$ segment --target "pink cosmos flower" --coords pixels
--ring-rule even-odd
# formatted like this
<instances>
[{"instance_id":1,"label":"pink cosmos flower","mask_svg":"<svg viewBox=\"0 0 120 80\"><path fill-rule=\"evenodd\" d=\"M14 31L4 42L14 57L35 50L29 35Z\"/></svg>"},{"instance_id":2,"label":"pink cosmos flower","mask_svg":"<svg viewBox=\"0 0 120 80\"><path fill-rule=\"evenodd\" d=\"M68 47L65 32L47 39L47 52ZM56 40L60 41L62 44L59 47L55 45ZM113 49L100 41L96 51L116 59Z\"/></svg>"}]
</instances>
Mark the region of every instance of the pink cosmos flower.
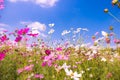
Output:
<instances>
[{"instance_id":1,"label":"pink cosmos flower","mask_svg":"<svg viewBox=\"0 0 120 80\"><path fill-rule=\"evenodd\" d=\"M17 31L17 34L20 35L25 35L27 32L28 34L29 28L23 28L25 29L21 29Z\"/></svg>"},{"instance_id":2,"label":"pink cosmos flower","mask_svg":"<svg viewBox=\"0 0 120 80\"><path fill-rule=\"evenodd\" d=\"M42 64L42 68L43 67L47 65L47 62L43 62Z\"/></svg>"},{"instance_id":3,"label":"pink cosmos flower","mask_svg":"<svg viewBox=\"0 0 120 80\"><path fill-rule=\"evenodd\" d=\"M48 66L51 67L53 62L52 60L49 60L47 63Z\"/></svg>"},{"instance_id":4,"label":"pink cosmos flower","mask_svg":"<svg viewBox=\"0 0 120 80\"><path fill-rule=\"evenodd\" d=\"M68 60L70 58L68 56L59 54L57 56L58 61L59 60Z\"/></svg>"},{"instance_id":5,"label":"pink cosmos flower","mask_svg":"<svg viewBox=\"0 0 120 80\"><path fill-rule=\"evenodd\" d=\"M29 33L28 35L34 37L38 36L38 33L34 34L33 33Z\"/></svg>"},{"instance_id":6,"label":"pink cosmos flower","mask_svg":"<svg viewBox=\"0 0 120 80\"><path fill-rule=\"evenodd\" d=\"M55 60L54 54L49 54L51 55L44 56L44 57L43 61L42 66L47 66L45 65L52 66L52 64Z\"/></svg>"},{"instance_id":7,"label":"pink cosmos flower","mask_svg":"<svg viewBox=\"0 0 120 80\"><path fill-rule=\"evenodd\" d=\"M18 75L19 74L23 72L24 70L25 69L21 68L17 70Z\"/></svg>"},{"instance_id":8,"label":"pink cosmos flower","mask_svg":"<svg viewBox=\"0 0 120 80\"><path fill-rule=\"evenodd\" d=\"M15 40L16 42L20 42L22 39L22 37L21 36L17 36Z\"/></svg>"},{"instance_id":9,"label":"pink cosmos flower","mask_svg":"<svg viewBox=\"0 0 120 80\"><path fill-rule=\"evenodd\" d=\"M58 51L62 51L62 47L59 47L55 49Z\"/></svg>"},{"instance_id":10,"label":"pink cosmos flower","mask_svg":"<svg viewBox=\"0 0 120 80\"><path fill-rule=\"evenodd\" d=\"M114 39L114 43L116 44L120 44L120 39Z\"/></svg>"},{"instance_id":11,"label":"pink cosmos flower","mask_svg":"<svg viewBox=\"0 0 120 80\"><path fill-rule=\"evenodd\" d=\"M4 36L0 37L1 42L3 42L9 39L7 37L5 34Z\"/></svg>"},{"instance_id":12,"label":"pink cosmos flower","mask_svg":"<svg viewBox=\"0 0 120 80\"><path fill-rule=\"evenodd\" d=\"M29 71L31 71L33 69L34 65L32 63L31 65L24 67L24 70Z\"/></svg>"},{"instance_id":13,"label":"pink cosmos flower","mask_svg":"<svg viewBox=\"0 0 120 80\"><path fill-rule=\"evenodd\" d=\"M0 9L4 9L4 5L2 3L0 6Z\"/></svg>"},{"instance_id":14,"label":"pink cosmos flower","mask_svg":"<svg viewBox=\"0 0 120 80\"><path fill-rule=\"evenodd\" d=\"M5 0L0 0L0 3L3 3L4 1Z\"/></svg>"},{"instance_id":15,"label":"pink cosmos flower","mask_svg":"<svg viewBox=\"0 0 120 80\"><path fill-rule=\"evenodd\" d=\"M43 74L35 74L34 77L37 78L41 79L45 77L44 76Z\"/></svg>"},{"instance_id":16,"label":"pink cosmos flower","mask_svg":"<svg viewBox=\"0 0 120 80\"><path fill-rule=\"evenodd\" d=\"M39 45L35 42L34 41L31 45L31 47L35 47Z\"/></svg>"},{"instance_id":17,"label":"pink cosmos flower","mask_svg":"<svg viewBox=\"0 0 120 80\"><path fill-rule=\"evenodd\" d=\"M6 56L5 53L1 52L0 53L0 61L2 61L5 57Z\"/></svg>"}]
</instances>

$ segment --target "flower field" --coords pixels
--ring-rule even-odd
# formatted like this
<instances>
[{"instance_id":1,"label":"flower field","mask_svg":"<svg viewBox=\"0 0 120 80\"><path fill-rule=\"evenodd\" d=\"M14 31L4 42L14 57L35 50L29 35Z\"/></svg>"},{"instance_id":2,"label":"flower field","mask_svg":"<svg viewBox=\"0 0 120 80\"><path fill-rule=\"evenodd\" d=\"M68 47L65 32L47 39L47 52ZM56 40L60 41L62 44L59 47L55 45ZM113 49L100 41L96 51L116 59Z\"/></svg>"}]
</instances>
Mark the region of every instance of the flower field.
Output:
<instances>
[{"instance_id":1,"label":"flower field","mask_svg":"<svg viewBox=\"0 0 120 80\"><path fill-rule=\"evenodd\" d=\"M111 32L110 33L104 32L106 31L101 31L101 35L104 37L98 38L97 39L98 32L93 36L91 38L93 42L92 44L88 43L86 44L72 43L71 40L66 39L66 41L61 43L53 42L56 43L55 46L51 46L48 42L41 39L37 38L38 34L33 33L29 33L30 29L31 28L26 27L25 28L16 30L12 33L7 35L7 31L3 31L3 34L1 34L0 41L0 80L119 80L120 78L120 39L115 38L111 38L114 37L113 27L110 27ZM8 37L12 35L14 35L14 41L11 41ZM111 48L110 43L111 43L114 42L113 44L117 46ZM29 40L34 38L34 42L28 42ZM69 34L67 32L63 31L65 35ZM102 46L101 44L107 45L105 46L107 47ZM79 27L77 31L80 29ZM27 38L31 37L30 38L30 39Z\"/></svg>"},{"instance_id":2,"label":"flower field","mask_svg":"<svg viewBox=\"0 0 120 80\"><path fill-rule=\"evenodd\" d=\"M60 31L64 28L59 26L56 31L54 27L56 25L53 23L48 24L48 26L38 21L32 22L32 20L30 22L21 21L19 22L26 27L21 27L17 28L12 31L13 28L8 25L1 22L0 23L0 80L120 80L120 34L119 32L117 33L117 27L111 26L106 30L107 31L103 30L100 31L96 28L99 31L92 34L92 33L88 34L86 33L89 31L88 28L74 27L64 30L60 33L58 32ZM27 5L25 9L23 9L23 12L27 10L27 6L30 4L26 4L27 2L35 6L31 9L37 9L35 5L39 5L41 11L37 13L41 13L40 18L44 21L46 17L46 13L51 13L49 12L51 7L56 6L56 3L63 0L9 0L5 2L4 0L0 0L0 8L1 12L5 10L2 9L6 8L6 11L10 12L9 9L10 8L6 6L7 3L11 4L9 6L13 9L10 10L16 9L19 10L19 8L14 6L19 5L19 7L23 3L22 5ZM13 22L17 25L16 21L18 19L13 16L18 13L17 12L14 14L14 10L8 17L9 13L7 15L0 16L0 19L4 20L11 23ZM120 23L120 20L115 16L106 8L105 8L103 12L104 13L109 15L114 19L113 21L110 17L111 23L108 18L108 22L111 24L110 25L115 23L114 20L116 20L116 22ZM55 17L55 21L57 21L57 18L62 19L61 23L58 19L58 24L59 24L63 23L68 17L63 16L61 12L56 13L57 11L53 12L52 13L52 19L53 17L54 13L58 16L61 16L59 17ZM69 9L73 11L72 15L70 16L75 17L79 17L82 13L82 11L80 15L76 14L83 9L76 7L73 10ZM112 5L117 7L120 8L120 1L118 0L112 0ZM28 17L30 17L31 18L27 20L34 19L34 17L31 17L29 10L28 12L22 13L22 16L26 17L25 13L27 13ZM90 20L92 21L93 19L86 18L85 22L87 19L88 21L89 26L91 24L90 23L94 26ZM53 37L53 33L58 30L57 34L61 34L61 36L56 35L54 36ZM43 32L46 30L46 27L50 30L45 32L48 34L46 36ZM98 20L98 22L101 21L101 22L97 24L102 24L102 20L104 20L98 16L101 20ZM68 8L66 7L65 11L62 9L63 12L67 12ZM95 17L93 22L97 23L96 19ZM55 9L56 10L61 8L53 8L51 11ZM95 16L95 15L90 10L89 14L93 14ZM15 19L15 21L12 21L11 16ZM50 14L48 18L47 16L47 21L49 20L50 16ZM36 17L37 14L31 13L35 16ZM20 18L21 14L17 15L20 15L16 17ZM76 6L76 3L77 2L73 2L75 5L73 6ZM87 12L83 12L87 15L88 9ZM79 22L79 18L74 18L77 19ZM120 27L118 23L118 25L116 24L119 28ZM34 20L38 20L38 17ZM72 20L72 17L68 19ZM95 30L92 27L91 30ZM72 23L68 21L67 23ZM9 30L9 26L10 28L12 30ZM64 7L62 6L59 5L60 7ZM69 6L72 8L72 5ZM44 13L41 12L47 11ZM61 17L65 17L66 18L61 18ZM18 2L21 4L19 4L16 2ZM92 4L95 2L91 2ZM93 9L94 11L95 13L95 9ZM98 27L102 29L104 28ZM8 26L8 29L4 29L7 28ZM100 13L99 10L98 13ZM42 18L43 15L44 18ZM81 7L83 6L78 6ZM42 9L44 8L45 10ZM102 16L104 15L103 13ZM85 15L84 18L86 17ZM77 22L73 23L74 24ZM86 21L85 24L87 23Z\"/></svg>"}]
</instances>

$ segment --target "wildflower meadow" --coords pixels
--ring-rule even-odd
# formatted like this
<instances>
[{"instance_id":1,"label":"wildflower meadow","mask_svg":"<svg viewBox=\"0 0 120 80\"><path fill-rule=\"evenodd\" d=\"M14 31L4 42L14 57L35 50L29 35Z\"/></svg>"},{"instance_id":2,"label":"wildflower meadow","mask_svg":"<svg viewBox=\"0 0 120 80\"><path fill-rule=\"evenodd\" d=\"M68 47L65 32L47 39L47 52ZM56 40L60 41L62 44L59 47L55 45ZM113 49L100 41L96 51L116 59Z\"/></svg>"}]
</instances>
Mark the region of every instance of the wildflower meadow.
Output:
<instances>
[{"instance_id":1,"label":"wildflower meadow","mask_svg":"<svg viewBox=\"0 0 120 80\"><path fill-rule=\"evenodd\" d=\"M89 38L87 32L93 32L88 30L90 29L88 28L79 27L75 28L73 27L68 29L68 28L59 33L62 37L59 37L59 39L53 39L53 34L54 34L56 30L54 29L55 25L54 23L49 24L49 31L47 31L47 36L38 31L44 31L45 29L44 27L39 29L39 25L44 26L44 24L40 24L37 22L35 22L36 26L33 26L33 24L28 25L24 25L24 27L16 27L13 29L9 31L9 29L3 29L5 28L0 26L0 80L120 80L120 32L116 34L115 30L118 27L112 26L108 26L107 30L102 30L94 33ZM112 14L108 8L104 8L103 10L103 14L106 15L111 16L120 26L120 20ZM118 0L112 0L112 5L109 6L113 6L118 9L119 9L120 5L120 1ZM6 10L7 6L5 6L5 2L4 0L0 0L0 10ZM42 0L45 1L49 1L47 0ZM41 35L45 37L41 37L41 36ZM14 1L17 2L17 0ZM2 13L1 16L2 18Z\"/></svg>"}]
</instances>

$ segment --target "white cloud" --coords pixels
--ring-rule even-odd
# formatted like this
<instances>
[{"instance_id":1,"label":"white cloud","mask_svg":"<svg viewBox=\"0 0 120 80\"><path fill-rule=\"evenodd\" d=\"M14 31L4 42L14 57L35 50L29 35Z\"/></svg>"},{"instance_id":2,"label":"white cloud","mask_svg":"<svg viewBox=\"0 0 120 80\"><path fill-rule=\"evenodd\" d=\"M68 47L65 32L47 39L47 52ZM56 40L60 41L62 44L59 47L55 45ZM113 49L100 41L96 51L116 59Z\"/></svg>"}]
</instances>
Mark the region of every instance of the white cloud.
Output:
<instances>
[{"instance_id":1,"label":"white cloud","mask_svg":"<svg viewBox=\"0 0 120 80\"><path fill-rule=\"evenodd\" d=\"M8 27L9 25L2 23L0 23L0 27Z\"/></svg>"},{"instance_id":2,"label":"white cloud","mask_svg":"<svg viewBox=\"0 0 120 80\"><path fill-rule=\"evenodd\" d=\"M36 30L45 31L46 29L46 25L39 22L32 22L32 23L28 25L28 27Z\"/></svg>"},{"instance_id":3,"label":"white cloud","mask_svg":"<svg viewBox=\"0 0 120 80\"><path fill-rule=\"evenodd\" d=\"M0 35L6 32L7 30L4 28L0 28Z\"/></svg>"},{"instance_id":4,"label":"white cloud","mask_svg":"<svg viewBox=\"0 0 120 80\"><path fill-rule=\"evenodd\" d=\"M19 1L20 2L25 2L30 1L32 0L9 0L9 1L14 3Z\"/></svg>"},{"instance_id":5,"label":"white cloud","mask_svg":"<svg viewBox=\"0 0 120 80\"><path fill-rule=\"evenodd\" d=\"M46 29L46 25L42 23L35 21L37 22L32 22L28 24L28 26L31 30L32 35L33 34L37 34L42 37L47 37L47 35L46 35L42 32L40 31L45 31ZM26 22L22 21L24 22L22 23L28 23Z\"/></svg>"},{"instance_id":6,"label":"white cloud","mask_svg":"<svg viewBox=\"0 0 120 80\"><path fill-rule=\"evenodd\" d=\"M58 0L35 0L36 1L34 2L42 7L53 7Z\"/></svg>"},{"instance_id":7,"label":"white cloud","mask_svg":"<svg viewBox=\"0 0 120 80\"><path fill-rule=\"evenodd\" d=\"M17 2L31 2L41 6L42 7L53 7L56 3L57 2L59 1L57 0L9 0L9 1L14 3Z\"/></svg>"},{"instance_id":8,"label":"white cloud","mask_svg":"<svg viewBox=\"0 0 120 80\"><path fill-rule=\"evenodd\" d=\"M20 24L24 25L28 25L32 22L29 21L28 22L26 21L20 21Z\"/></svg>"}]
</instances>

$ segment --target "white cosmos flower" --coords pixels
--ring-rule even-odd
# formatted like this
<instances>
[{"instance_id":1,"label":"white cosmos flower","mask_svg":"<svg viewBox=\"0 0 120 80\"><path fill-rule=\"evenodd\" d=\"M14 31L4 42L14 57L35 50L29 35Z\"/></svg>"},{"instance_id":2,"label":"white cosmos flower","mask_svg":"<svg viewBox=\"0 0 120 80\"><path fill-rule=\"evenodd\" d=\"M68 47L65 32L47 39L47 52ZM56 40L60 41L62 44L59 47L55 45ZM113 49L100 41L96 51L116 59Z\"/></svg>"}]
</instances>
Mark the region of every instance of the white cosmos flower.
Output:
<instances>
[{"instance_id":1,"label":"white cosmos flower","mask_svg":"<svg viewBox=\"0 0 120 80\"><path fill-rule=\"evenodd\" d=\"M88 31L88 29L86 28L82 28L83 31Z\"/></svg>"},{"instance_id":2,"label":"white cosmos flower","mask_svg":"<svg viewBox=\"0 0 120 80\"><path fill-rule=\"evenodd\" d=\"M53 23L49 24L48 23L49 27L54 27L55 24Z\"/></svg>"},{"instance_id":3,"label":"white cosmos flower","mask_svg":"<svg viewBox=\"0 0 120 80\"><path fill-rule=\"evenodd\" d=\"M101 32L104 37L108 37L108 33L104 31Z\"/></svg>"},{"instance_id":4,"label":"white cosmos flower","mask_svg":"<svg viewBox=\"0 0 120 80\"><path fill-rule=\"evenodd\" d=\"M77 30L72 32L74 33L72 34L76 34L79 33L82 28L77 28Z\"/></svg>"},{"instance_id":5,"label":"white cosmos flower","mask_svg":"<svg viewBox=\"0 0 120 80\"><path fill-rule=\"evenodd\" d=\"M49 29L51 30L47 33L50 34L54 33L55 30L53 29Z\"/></svg>"},{"instance_id":6,"label":"white cosmos flower","mask_svg":"<svg viewBox=\"0 0 120 80\"><path fill-rule=\"evenodd\" d=\"M68 30L70 31L64 30L61 34L62 36L70 33L72 31Z\"/></svg>"},{"instance_id":7,"label":"white cosmos flower","mask_svg":"<svg viewBox=\"0 0 120 80\"><path fill-rule=\"evenodd\" d=\"M65 62L62 66L63 69L67 69L71 67L71 66L66 64Z\"/></svg>"},{"instance_id":8,"label":"white cosmos flower","mask_svg":"<svg viewBox=\"0 0 120 80\"><path fill-rule=\"evenodd\" d=\"M101 61L106 62L106 58L102 57L101 60Z\"/></svg>"},{"instance_id":9,"label":"white cosmos flower","mask_svg":"<svg viewBox=\"0 0 120 80\"><path fill-rule=\"evenodd\" d=\"M74 74L72 70L65 69L66 75L71 77L71 78L75 80L79 80L80 77L82 77L82 74L78 74L75 70Z\"/></svg>"},{"instance_id":10,"label":"white cosmos flower","mask_svg":"<svg viewBox=\"0 0 120 80\"><path fill-rule=\"evenodd\" d=\"M101 37L96 40L94 41L97 43L105 39L103 38L105 37Z\"/></svg>"},{"instance_id":11,"label":"white cosmos flower","mask_svg":"<svg viewBox=\"0 0 120 80\"><path fill-rule=\"evenodd\" d=\"M75 47L75 51L78 51L80 47L80 45L76 45Z\"/></svg>"},{"instance_id":12,"label":"white cosmos flower","mask_svg":"<svg viewBox=\"0 0 120 80\"><path fill-rule=\"evenodd\" d=\"M97 52L97 50L93 50L93 54L96 54Z\"/></svg>"}]
</instances>

